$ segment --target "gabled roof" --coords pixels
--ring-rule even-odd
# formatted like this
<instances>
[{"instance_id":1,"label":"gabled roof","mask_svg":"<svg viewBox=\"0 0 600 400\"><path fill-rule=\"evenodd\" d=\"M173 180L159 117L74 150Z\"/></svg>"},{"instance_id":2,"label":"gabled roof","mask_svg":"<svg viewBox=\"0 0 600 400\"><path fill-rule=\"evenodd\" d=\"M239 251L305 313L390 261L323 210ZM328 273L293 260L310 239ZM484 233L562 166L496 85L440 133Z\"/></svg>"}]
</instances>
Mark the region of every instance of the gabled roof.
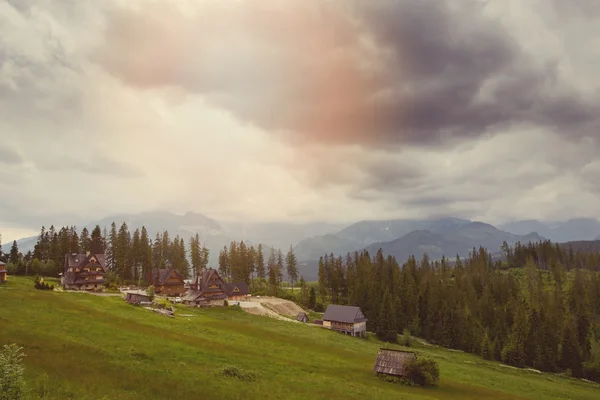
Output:
<instances>
[{"instance_id":1,"label":"gabled roof","mask_svg":"<svg viewBox=\"0 0 600 400\"><path fill-rule=\"evenodd\" d=\"M6 263L5 263L1 261L0 262L0 267L6 266Z\"/></svg>"},{"instance_id":2,"label":"gabled roof","mask_svg":"<svg viewBox=\"0 0 600 400\"><path fill-rule=\"evenodd\" d=\"M225 283L224 286L225 292L229 297L234 296L246 296L249 294L249 290L248 286L245 282L241 281L243 282Z\"/></svg>"},{"instance_id":3,"label":"gabled roof","mask_svg":"<svg viewBox=\"0 0 600 400\"><path fill-rule=\"evenodd\" d=\"M65 255L65 269L71 267L78 267L80 268L91 264L93 266L99 266L104 270L106 269L105 254L90 254L88 255L84 253L71 253ZM90 263L90 259L94 258L98 261L95 263Z\"/></svg>"},{"instance_id":4,"label":"gabled roof","mask_svg":"<svg viewBox=\"0 0 600 400\"><path fill-rule=\"evenodd\" d=\"M336 305L330 304L327 308L323 316L323 321L330 321L346 323L354 323L363 322L367 321L366 317L364 316L359 307L351 306Z\"/></svg>"},{"instance_id":5,"label":"gabled roof","mask_svg":"<svg viewBox=\"0 0 600 400\"><path fill-rule=\"evenodd\" d=\"M152 269L152 282L156 285L164 285L173 274L181 280L182 285L184 283L182 275L177 271L171 268L165 269Z\"/></svg>"},{"instance_id":6,"label":"gabled roof","mask_svg":"<svg viewBox=\"0 0 600 400\"><path fill-rule=\"evenodd\" d=\"M381 348L377 356L373 370L374 372L396 376L405 376L405 366L408 361L416 359L416 355L414 352L410 352L399 350Z\"/></svg>"},{"instance_id":7,"label":"gabled roof","mask_svg":"<svg viewBox=\"0 0 600 400\"><path fill-rule=\"evenodd\" d=\"M307 321L308 319L308 317L306 313L304 312L299 312L296 317L297 322L298 321L302 321L306 316Z\"/></svg>"}]
</instances>

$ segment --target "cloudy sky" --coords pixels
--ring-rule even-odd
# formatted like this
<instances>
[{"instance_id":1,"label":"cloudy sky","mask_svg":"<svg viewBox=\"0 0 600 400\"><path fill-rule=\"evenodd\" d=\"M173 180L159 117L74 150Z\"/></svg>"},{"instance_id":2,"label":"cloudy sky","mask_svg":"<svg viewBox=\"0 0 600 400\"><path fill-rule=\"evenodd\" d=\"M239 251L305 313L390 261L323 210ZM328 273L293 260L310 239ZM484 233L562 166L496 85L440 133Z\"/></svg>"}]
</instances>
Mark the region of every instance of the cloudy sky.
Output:
<instances>
[{"instance_id":1,"label":"cloudy sky","mask_svg":"<svg viewBox=\"0 0 600 400\"><path fill-rule=\"evenodd\" d=\"M37 232L40 224L79 224L114 214L158 210L177 212L196 211L220 220L350 221L364 219L453 215L494 222L528 218L551 219L600 215L600 3L596 0L565 1L561 0L321 0L160 0L0 0L0 230L5 240Z\"/></svg>"}]
</instances>

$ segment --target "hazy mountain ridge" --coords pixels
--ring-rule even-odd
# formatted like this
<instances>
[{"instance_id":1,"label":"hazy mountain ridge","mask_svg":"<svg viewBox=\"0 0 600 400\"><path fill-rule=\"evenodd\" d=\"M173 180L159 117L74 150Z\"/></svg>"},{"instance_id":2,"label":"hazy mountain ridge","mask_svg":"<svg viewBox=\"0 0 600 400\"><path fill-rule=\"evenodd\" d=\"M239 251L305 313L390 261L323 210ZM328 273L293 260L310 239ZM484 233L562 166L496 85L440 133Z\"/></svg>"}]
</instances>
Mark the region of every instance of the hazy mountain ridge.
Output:
<instances>
[{"instance_id":1,"label":"hazy mountain ridge","mask_svg":"<svg viewBox=\"0 0 600 400\"><path fill-rule=\"evenodd\" d=\"M564 242L586 240L600 240L600 220L592 218L576 218L564 221L544 222L536 220L528 220L516 221L498 225L498 227L502 230L515 234L525 234L529 232L537 232L542 236L554 242Z\"/></svg>"}]
</instances>

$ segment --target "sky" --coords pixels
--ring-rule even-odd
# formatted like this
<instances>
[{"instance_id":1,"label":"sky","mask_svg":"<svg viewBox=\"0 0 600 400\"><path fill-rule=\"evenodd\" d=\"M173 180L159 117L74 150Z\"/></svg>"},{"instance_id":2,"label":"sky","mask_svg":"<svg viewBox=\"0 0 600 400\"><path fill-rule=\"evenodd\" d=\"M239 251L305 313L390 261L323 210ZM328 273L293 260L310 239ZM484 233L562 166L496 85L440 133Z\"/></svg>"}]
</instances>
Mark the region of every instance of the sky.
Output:
<instances>
[{"instance_id":1,"label":"sky","mask_svg":"<svg viewBox=\"0 0 600 400\"><path fill-rule=\"evenodd\" d=\"M115 214L149 211L199 212L218 220L265 221L354 221L364 219L458 216L495 223L521 219L559 219L600 216L600 13L600 2L593 0L568 1L556 0L260 0L104 0L0 0L0 232L5 240L35 234L42 224L81 224Z\"/></svg>"}]
</instances>

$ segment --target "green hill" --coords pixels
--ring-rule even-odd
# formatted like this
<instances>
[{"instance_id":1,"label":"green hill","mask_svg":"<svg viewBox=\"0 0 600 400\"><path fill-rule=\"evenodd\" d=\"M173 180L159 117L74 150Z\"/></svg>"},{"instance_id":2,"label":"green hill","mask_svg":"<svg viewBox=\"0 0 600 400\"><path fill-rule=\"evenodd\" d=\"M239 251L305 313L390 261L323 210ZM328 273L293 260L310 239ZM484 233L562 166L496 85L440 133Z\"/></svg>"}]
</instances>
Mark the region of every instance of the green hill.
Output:
<instances>
[{"instance_id":1,"label":"green hill","mask_svg":"<svg viewBox=\"0 0 600 400\"><path fill-rule=\"evenodd\" d=\"M104 297L82 294L35 291L30 279L9 277L10 281L0 287L0 345L14 342L25 348L28 385L32 390L32 398L53 399L180 399L184 398L247 399L501 399L597 399L600 385L562 377L509 368L463 353L422 345L416 350L439 361L442 378L439 387L431 389L409 388L384 382L374 377L371 371L380 343L373 339L355 339L315 327L295 324L247 314L237 308L195 309L179 308L180 313L194 315L169 318L127 304L119 297ZM220 371L228 364L255 375L251 381L225 377Z\"/></svg>"}]
</instances>

